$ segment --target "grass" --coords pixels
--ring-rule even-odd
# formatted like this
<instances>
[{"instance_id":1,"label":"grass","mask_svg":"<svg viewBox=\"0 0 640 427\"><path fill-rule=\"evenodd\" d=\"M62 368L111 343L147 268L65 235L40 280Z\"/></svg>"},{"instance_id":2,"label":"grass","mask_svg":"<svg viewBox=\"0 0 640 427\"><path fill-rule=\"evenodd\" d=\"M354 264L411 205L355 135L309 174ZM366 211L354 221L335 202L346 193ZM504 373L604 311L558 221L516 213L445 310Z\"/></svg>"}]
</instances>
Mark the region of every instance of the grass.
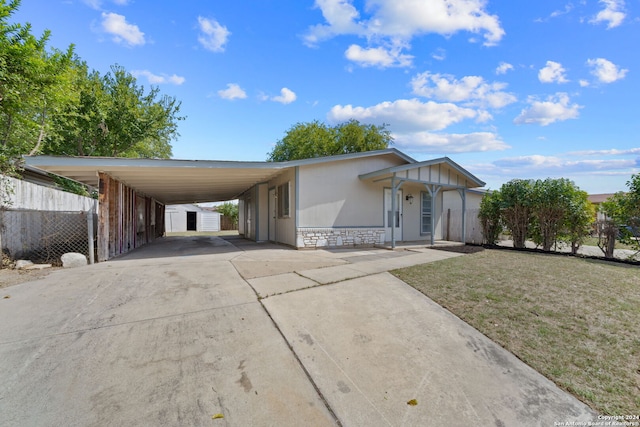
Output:
<instances>
[{"instance_id":1,"label":"grass","mask_svg":"<svg viewBox=\"0 0 640 427\"><path fill-rule=\"evenodd\" d=\"M640 407L640 270L636 267L570 257L496 250L485 251L395 271L395 275L423 293L513 353L523 361L602 414L613 415L637 414Z\"/></svg>"},{"instance_id":2,"label":"grass","mask_svg":"<svg viewBox=\"0 0 640 427\"><path fill-rule=\"evenodd\" d=\"M598 238L596 237L587 237L583 243L583 245L588 246L598 246ZM630 245L616 241L615 245L615 249L622 249L635 250L635 248Z\"/></svg>"}]
</instances>

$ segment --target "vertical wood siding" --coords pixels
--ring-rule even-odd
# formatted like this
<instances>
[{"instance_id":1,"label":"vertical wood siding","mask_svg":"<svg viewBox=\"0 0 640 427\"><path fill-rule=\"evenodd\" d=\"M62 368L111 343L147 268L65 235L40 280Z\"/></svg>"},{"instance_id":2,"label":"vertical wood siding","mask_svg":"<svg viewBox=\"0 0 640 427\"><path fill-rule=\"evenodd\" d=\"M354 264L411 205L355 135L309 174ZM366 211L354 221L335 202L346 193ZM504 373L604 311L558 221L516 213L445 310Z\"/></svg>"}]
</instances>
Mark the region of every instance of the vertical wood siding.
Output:
<instances>
[{"instance_id":1,"label":"vertical wood siding","mask_svg":"<svg viewBox=\"0 0 640 427\"><path fill-rule=\"evenodd\" d=\"M164 205L151 198L136 192L131 188L104 173L100 173L98 221L98 261L104 261L113 257L127 252L150 242L164 234Z\"/></svg>"}]
</instances>

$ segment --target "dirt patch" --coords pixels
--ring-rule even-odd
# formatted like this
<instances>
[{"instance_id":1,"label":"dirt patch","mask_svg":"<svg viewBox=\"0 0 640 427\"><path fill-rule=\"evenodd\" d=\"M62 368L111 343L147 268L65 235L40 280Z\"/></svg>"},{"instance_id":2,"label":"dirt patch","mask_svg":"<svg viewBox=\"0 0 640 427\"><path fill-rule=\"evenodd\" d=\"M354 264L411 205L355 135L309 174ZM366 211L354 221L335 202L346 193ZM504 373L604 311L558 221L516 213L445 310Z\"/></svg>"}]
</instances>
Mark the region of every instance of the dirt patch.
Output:
<instances>
[{"instance_id":1,"label":"dirt patch","mask_svg":"<svg viewBox=\"0 0 640 427\"><path fill-rule=\"evenodd\" d=\"M433 247L429 248L432 249L450 252L460 253L467 254L471 254L483 251L486 249L482 246L472 245L456 245L454 246L447 246Z\"/></svg>"},{"instance_id":2,"label":"dirt patch","mask_svg":"<svg viewBox=\"0 0 640 427\"><path fill-rule=\"evenodd\" d=\"M3 268L4 269L0 269L0 289L5 288L26 282L38 280L46 276L59 268L51 268L40 270L19 270Z\"/></svg>"}]
</instances>

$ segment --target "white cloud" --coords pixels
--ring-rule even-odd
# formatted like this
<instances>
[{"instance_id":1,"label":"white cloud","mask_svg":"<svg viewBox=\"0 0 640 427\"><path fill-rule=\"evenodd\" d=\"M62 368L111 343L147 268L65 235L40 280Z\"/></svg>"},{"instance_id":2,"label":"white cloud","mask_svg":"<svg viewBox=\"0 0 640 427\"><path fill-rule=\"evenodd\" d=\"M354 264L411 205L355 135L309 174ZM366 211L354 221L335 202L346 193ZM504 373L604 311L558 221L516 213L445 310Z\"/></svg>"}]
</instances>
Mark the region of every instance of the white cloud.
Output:
<instances>
[{"instance_id":1,"label":"white cloud","mask_svg":"<svg viewBox=\"0 0 640 427\"><path fill-rule=\"evenodd\" d=\"M103 29L108 33L114 35L113 40L117 43L124 43L130 46L144 45L145 43L144 33L140 31L137 25L127 23L125 16L114 13L107 13L103 12L102 15L103 20L102 25Z\"/></svg>"},{"instance_id":2,"label":"white cloud","mask_svg":"<svg viewBox=\"0 0 640 427\"><path fill-rule=\"evenodd\" d=\"M395 144L410 152L431 153L453 153L476 152L498 151L510 148L510 146L500 139L498 135L490 132L480 132L465 134L446 134L426 132L417 132L410 134L393 134Z\"/></svg>"},{"instance_id":3,"label":"white cloud","mask_svg":"<svg viewBox=\"0 0 640 427\"><path fill-rule=\"evenodd\" d=\"M351 105L335 105L328 114L328 121L338 123L351 119L355 119L361 122L374 124L389 123L393 131L399 133L440 130L466 119L472 119L477 118L478 114L475 110L457 106L451 103L438 103L431 101L424 103L416 99L402 99L391 102L387 101L370 107L355 107Z\"/></svg>"},{"instance_id":4,"label":"white cloud","mask_svg":"<svg viewBox=\"0 0 640 427\"><path fill-rule=\"evenodd\" d=\"M543 83L567 83L568 81L565 76L566 71L561 64L553 61L547 61L545 67L539 70L538 76L539 80Z\"/></svg>"},{"instance_id":5,"label":"white cloud","mask_svg":"<svg viewBox=\"0 0 640 427\"><path fill-rule=\"evenodd\" d=\"M606 7L598 13L594 18L589 21L590 23L597 24L605 22L607 23L607 29L611 29L621 25L626 16L627 15L623 12L625 4L623 0L600 0L600 3Z\"/></svg>"},{"instance_id":6,"label":"white cloud","mask_svg":"<svg viewBox=\"0 0 640 427\"><path fill-rule=\"evenodd\" d=\"M137 78L143 77L147 79L150 84L168 84L181 85L185 82L186 78L174 74L169 76L165 74L159 75L154 74L147 70L134 70L130 73Z\"/></svg>"},{"instance_id":7,"label":"white cloud","mask_svg":"<svg viewBox=\"0 0 640 427\"><path fill-rule=\"evenodd\" d=\"M415 76L411 82L413 93L417 95L449 102L466 102L468 106L486 106L492 108L501 108L514 102L517 100L515 96L502 90L508 85L500 82L490 83L485 82L483 78L479 76L466 76L458 80L454 76L443 74L425 72Z\"/></svg>"},{"instance_id":8,"label":"white cloud","mask_svg":"<svg viewBox=\"0 0 640 427\"><path fill-rule=\"evenodd\" d=\"M586 62L592 69L591 73L602 83L611 83L624 78L628 70L626 69L619 69L616 65L609 61L603 58L599 58L595 59L590 59Z\"/></svg>"},{"instance_id":9,"label":"white cloud","mask_svg":"<svg viewBox=\"0 0 640 427\"><path fill-rule=\"evenodd\" d=\"M588 80L582 79L580 80L579 81L579 85L582 87L588 87L590 84Z\"/></svg>"},{"instance_id":10,"label":"white cloud","mask_svg":"<svg viewBox=\"0 0 640 427\"><path fill-rule=\"evenodd\" d=\"M505 62L501 62L496 69L496 74L501 75L505 74L509 71L514 69L513 65Z\"/></svg>"},{"instance_id":11,"label":"white cloud","mask_svg":"<svg viewBox=\"0 0 640 427\"><path fill-rule=\"evenodd\" d=\"M238 84L232 83L227 84L227 89L221 90L217 92L220 97L224 99L232 100L237 99L244 99L248 97L246 93Z\"/></svg>"},{"instance_id":12,"label":"white cloud","mask_svg":"<svg viewBox=\"0 0 640 427\"><path fill-rule=\"evenodd\" d=\"M272 101L277 102L284 104L289 104L293 102L297 99L297 95L292 91L285 87L281 89L281 93L279 96L275 96L271 98Z\"/></svg>"},{"instance_id":13,"label":"white cloud","mask_svg":"<svg viewBox=\"0 0 640 427\"><path fill-rule=\"evenodd\" d=\"M577 104L570 104L569 96L565 93L560 92L548 97L546 101L541 101L532 96L528 100L530 107L521 111L520 115L514 119L514 124L537 124L542 126L546 126L557 121L564 121L570 119L574 119L578 117L581 106Z\"/></svg>"},{"instance_id":14,"label":"white cloud","mask_svg":"<svg viewBox=\"0 0 640 427\"><path fill-rule=\"evenodd\" d=\"M446 59L446 52L444 49L440 48L439 48L431 55L433 59L440 61L442 61Z\"/></svg>"},{"instance_id":15,"label":"white cloud","mask_svg":"<svg viewBox=\"0 0 640 427\"><path fill-rule=\"evenodd\" d=\"M102 7L103 0L83 0L83 2L93 9L100 10ZM121 6L126 6L129 2L129 0L110 0L115 4Z\"/></svg>"},{"instance_id":16,"label":"white cloud","mask_svg":"<svg viewBox=\"0 0 640 427\"><path fill-rule=\"evenodd\" d=\"M601 155L640 155L640 147L637 148L623 149L594 150L577 151L568 153L570 155L584 156Z\"/></svg>"},{"instance_id":17,"label":"white cloud","mask_svg":"<svg viewBox=\"0 0 640 427\"><path fill-rule=\"evenodd\" d=\"M198 37L198 40L204 48L213 52L223 52L229 37L232 33L228 31L228 29L220 24L214 19L210 19L199 16L198 19L198 23L201 33Z\"/></svg>"},{"instance_id":18,"label":"white cloud","mask_svg":"<svg viewBox=\"0 0 640 427\"><path fill-rule=\"evenodd\" d=\"M493 165L506 171L511 171L522 175L531 173L531 171L536 171L541 174L551 174L560 172L564 174L572 173L589 172L606 170L631 168L635 166L635 160L614 159L606 160L570 160L560 157L555 156L529 155L501 159L493 162Z\"/></svg>"},{"instance_id":19,"label":"white cloud","mask_svg":"<svg viewBox=\"0 0 640 427\"><path fill-rule=\"evenodd\" d=\"M363 66L394 67L392 66L403 67L409 66L412 62L413 56L400 53L400 49L388 49L384 47L368 48L363 48L354 44L349 47L345 53L346 58Z\"/></svg>"},{"instance_id":20,"label":"white cloud","mask_svg":"<svg viewBox=\"0 0 640 427\"><path fill-rule=\"evenodd\" d=\"M362 10L369 15L363 17L352 0L315 0L315 7L321 10L326 23L310 26L304 40L308 46L314 46L323 41L339 35L353 35L366 38L370 45L366 48L360 48L361 52L351 52L352 54L365 52L385 45L387 51L394 51L387 46L400 46L404 49L411 48L409 44L413 37L425 34L436 33L447 37L462 31L484 36L484 45L490 46L498 43L505 34L496 15L491 15L485 10L486 0L431 0L427 8L423 2L414 0L365 0ZM396 65L409 63L397 60ZM401 57L399 52L392 56ZM378 60L377 65L381 65Z\"/></svg>"}]
</instances>

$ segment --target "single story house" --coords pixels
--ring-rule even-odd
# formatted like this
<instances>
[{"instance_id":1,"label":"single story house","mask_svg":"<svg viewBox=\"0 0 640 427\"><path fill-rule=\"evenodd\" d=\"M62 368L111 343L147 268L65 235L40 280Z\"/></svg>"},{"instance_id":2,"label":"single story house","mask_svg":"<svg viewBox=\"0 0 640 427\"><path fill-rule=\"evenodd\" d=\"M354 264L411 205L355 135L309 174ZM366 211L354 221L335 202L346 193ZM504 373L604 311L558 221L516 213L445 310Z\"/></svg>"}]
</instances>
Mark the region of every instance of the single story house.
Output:
<instances>
[{"instance_id":1,"label":"single story house","mask_svg":"<svg viewBox=\"0 0 640 427\"><path fill-rule=\"evenodd\" d=\"M253 186L239 196L239 233L250 239L283 243L298 248L336 247L360 245L394 245L400 241L421 241L433 245L435 240L443 240L443 194L448 191L454 192L460 201L462 210L466 211L466 197L469 189L484 186L483 182L447 157L418 162L396 149L383 150L285 162L281 171L265 181ZM459 224L463 230L466 224L463 218Z\"/></svg>"},{"instance_id":2,"label":"single story house","mask_svg":"<svg viewBox=\"0 0 640 427\"><path fill-rule=\"evenodd\" d=\"M220 231L220 213L210 210L204 208L194 204L178 204L176 205L169 205L165 206L165 232L184 232L188 231L209 232L213 232Z\"/></svg>"},{"instance_id":3,"label":"single story house","mask_svg":"<svg viewBox=\"0 0 640 427\"><path fill-rule=\"evenodd\" d=\"M166 205L232 200L239 199L239 233L247 239L279 243L299 248L341 247L361 245L388 245L394 247L398 241L423 242L430 245L443 238L443 193L451 192L459 197L461 209L460 236L466 235L467 193L472 189L482 187L485 183L447 157L418 162L395 148L381 150L283 162L251 162L38 156L24 158L28 165L82 182L99 190L98 260L104 260L162 236L165 230Z\"/></svg>"}]
</instances>

